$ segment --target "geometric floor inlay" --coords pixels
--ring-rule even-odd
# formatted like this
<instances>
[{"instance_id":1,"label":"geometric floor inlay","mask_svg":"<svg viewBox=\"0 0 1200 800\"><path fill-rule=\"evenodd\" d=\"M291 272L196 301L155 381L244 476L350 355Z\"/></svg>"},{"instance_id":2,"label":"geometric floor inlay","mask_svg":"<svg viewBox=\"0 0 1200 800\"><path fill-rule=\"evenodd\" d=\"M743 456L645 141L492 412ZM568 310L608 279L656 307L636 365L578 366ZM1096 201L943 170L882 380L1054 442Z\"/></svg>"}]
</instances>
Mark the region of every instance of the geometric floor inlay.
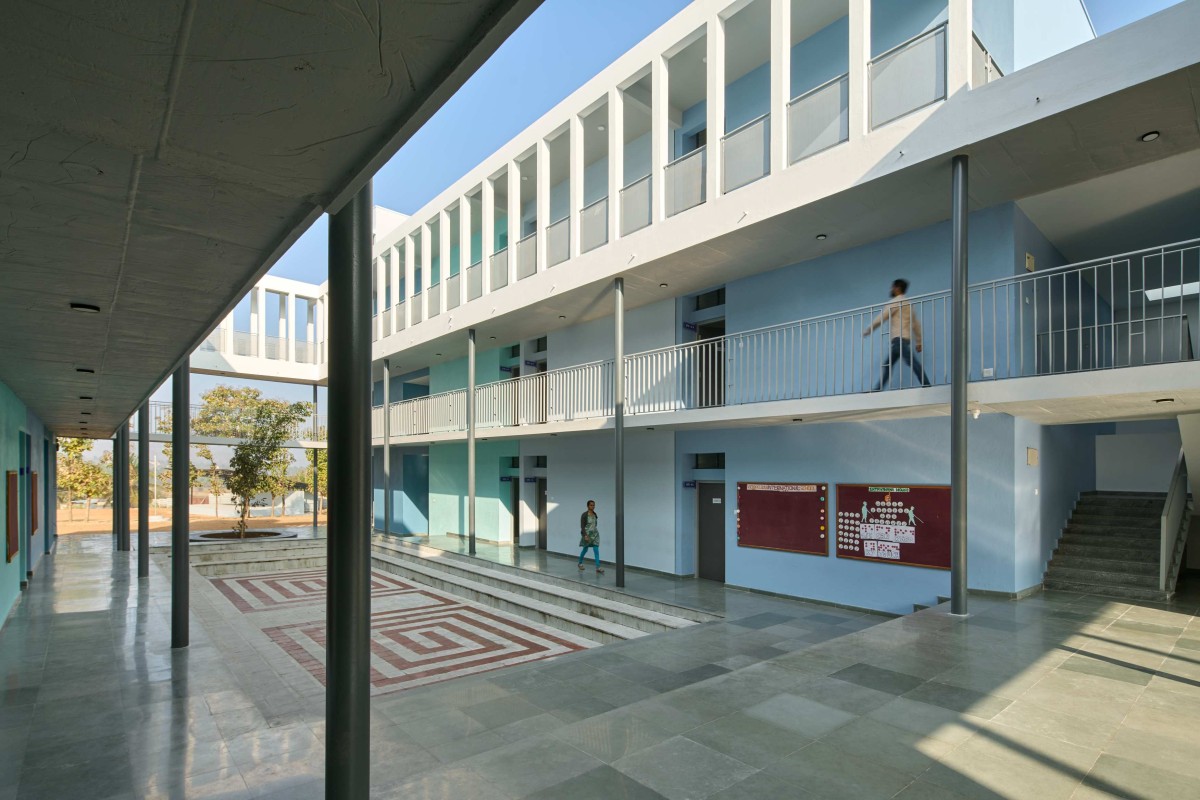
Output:
<instances>
[{"instance_id":1,"label":"geometric floor inlay","mask_svg":"<svg viewBox=\"0 0 1200 800\"><path fill-rule=\"evenodd\" d=\"M414 585L387 573L372 572L371 657L372 694L381 694L553 657L593 646L592 642L422 586ZM218 589L272 640L324 684L325 680L325 570L307 570L265 575L211 579Z\"/></svg>"}]
</instances>

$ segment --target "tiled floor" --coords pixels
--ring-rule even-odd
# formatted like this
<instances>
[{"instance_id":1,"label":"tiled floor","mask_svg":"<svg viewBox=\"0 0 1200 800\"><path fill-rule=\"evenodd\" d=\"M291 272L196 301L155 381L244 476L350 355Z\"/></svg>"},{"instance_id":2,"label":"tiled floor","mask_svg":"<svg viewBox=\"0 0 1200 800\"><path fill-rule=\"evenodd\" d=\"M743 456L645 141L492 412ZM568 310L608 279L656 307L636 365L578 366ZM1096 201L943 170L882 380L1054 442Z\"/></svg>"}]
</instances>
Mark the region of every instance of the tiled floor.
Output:
<instances>
[{"instance_id":1,"label":"tiled floor","mask_svg":"<svg viewBox=\"0 0 1200 800\"><path fill-rule=\"evenodd\" d=\"M895 620L730 591L726 620L571 654L561 658L374 698L371 783L378 798L1078 798L1200 798L1200 625L1195 594L1169 607L1136 606L1089 596L1048 593L1017 602L972 598L972 617L964 621L934 610ZM73 541L45 564L0 635L0 798L322 797L323 689L203 578L193 579L193 645L171 653L167 627L168 583L157 570L148 588L129 581L126 560L113 558L107 537L93 544Z\"/></svg>"}]
</instances>

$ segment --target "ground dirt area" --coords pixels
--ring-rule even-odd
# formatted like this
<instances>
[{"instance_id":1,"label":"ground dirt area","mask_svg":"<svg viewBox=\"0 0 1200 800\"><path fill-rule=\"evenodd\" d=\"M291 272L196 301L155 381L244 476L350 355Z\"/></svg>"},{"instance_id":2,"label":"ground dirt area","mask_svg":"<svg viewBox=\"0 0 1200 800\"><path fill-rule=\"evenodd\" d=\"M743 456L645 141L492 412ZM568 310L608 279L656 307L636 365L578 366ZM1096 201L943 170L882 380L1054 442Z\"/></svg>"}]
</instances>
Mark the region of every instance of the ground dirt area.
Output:
<instances>
[{"instance_id":1,"label":"ground dirt area","mask_svg":"<svg viewBox=\"0 0 1200 800\"><path fill-rule=\"evenodd\" d=\"M112 531L112 508L91 509L90 519L85 520L85 510L76 508L72 522L66 509L59 509L57 519L57 530L60 535L91 533L108 533ZM297 515L264 517L253 517L248 522L249 529L257 529L312 525L312 514ZM189 521L189 527L191 531L229 530L234 527L236 520L232 518L216 518L192 514ZM152 509L150 527L151 531L169 531L171 526L170 509ZM137 531L137 510L130 510L130 531ZM318 525L325 525L326 515L323 511L318 518Z\"/></svg>"}]
</instances>

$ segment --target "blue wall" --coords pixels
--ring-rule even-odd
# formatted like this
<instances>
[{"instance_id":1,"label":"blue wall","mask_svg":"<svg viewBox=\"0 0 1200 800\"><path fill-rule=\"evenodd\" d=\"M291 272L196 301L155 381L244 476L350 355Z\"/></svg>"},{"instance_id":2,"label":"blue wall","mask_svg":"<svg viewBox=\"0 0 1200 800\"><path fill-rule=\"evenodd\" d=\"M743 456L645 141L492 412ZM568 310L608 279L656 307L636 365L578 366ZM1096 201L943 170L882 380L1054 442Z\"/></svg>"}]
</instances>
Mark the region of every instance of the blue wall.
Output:
<instances>
[{"instance_id":1,"label":"blue wall","mask_svg":"<svg viewBox=\"0 0 1200 800\"><path fill-rule=\"evenodd\" d=\"M392 518L389 530L394 533L427 533L428 527L429 460L427 447L391 447ZM373 480L374 527L380 531L383 527L385 507L383 471L383 447L373 448L372 460Z\"/></svg>"},{"instance_id":2,"label":"blue wall","mask_svg":"<svg viewBox=\"0 0 1200 800\"><path fill-rule=\"evenodd\" d=\"M0 480L5 480L0 485L0 520L7 520L6 472L18 472L22 500L26 496L28 475L19 475L25 460L25 442L27 433L31 438L29 452L33 468L39 475L39 494L45 490L49 473L43 465L43 444L45 432L42 424L4 383L0 382ZM43 552L45 531L50 530L43 497L38 498L39 525L36 534L31 539L27 537L31 522L28 502L20 502L20 551L9 561L0 559L0 623L5 619L19 595L21 582L26 579L25 572L35 568Z\"/></svg>"}]
</instances>

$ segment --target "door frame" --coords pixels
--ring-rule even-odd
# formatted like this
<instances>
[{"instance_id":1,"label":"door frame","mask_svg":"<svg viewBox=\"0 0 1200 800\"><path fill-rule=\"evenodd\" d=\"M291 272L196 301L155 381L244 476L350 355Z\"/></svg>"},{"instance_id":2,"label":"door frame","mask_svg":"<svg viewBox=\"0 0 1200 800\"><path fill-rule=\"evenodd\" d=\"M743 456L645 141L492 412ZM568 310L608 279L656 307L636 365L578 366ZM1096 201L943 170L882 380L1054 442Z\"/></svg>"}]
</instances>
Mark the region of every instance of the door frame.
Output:
<instances>
[{"instance_id":1,"label":"door frame","mask_svg":"<svg viewBox=\"0 0 1200 800\"><path fill-rule=\"evenodd\" d=\"M717 484L723 486L723 496L722 505L724 506L728 495L726 490L727 480L706 479L696 481L697 486L695 494L695 519L694 566L693 573L696 579L702 579L699 573L701 537L700 532L701 486ZM726 516L726 529L728 526L728 520ZM726 581L722 580L723 586Z\"/></svg>"}]
</instances>

